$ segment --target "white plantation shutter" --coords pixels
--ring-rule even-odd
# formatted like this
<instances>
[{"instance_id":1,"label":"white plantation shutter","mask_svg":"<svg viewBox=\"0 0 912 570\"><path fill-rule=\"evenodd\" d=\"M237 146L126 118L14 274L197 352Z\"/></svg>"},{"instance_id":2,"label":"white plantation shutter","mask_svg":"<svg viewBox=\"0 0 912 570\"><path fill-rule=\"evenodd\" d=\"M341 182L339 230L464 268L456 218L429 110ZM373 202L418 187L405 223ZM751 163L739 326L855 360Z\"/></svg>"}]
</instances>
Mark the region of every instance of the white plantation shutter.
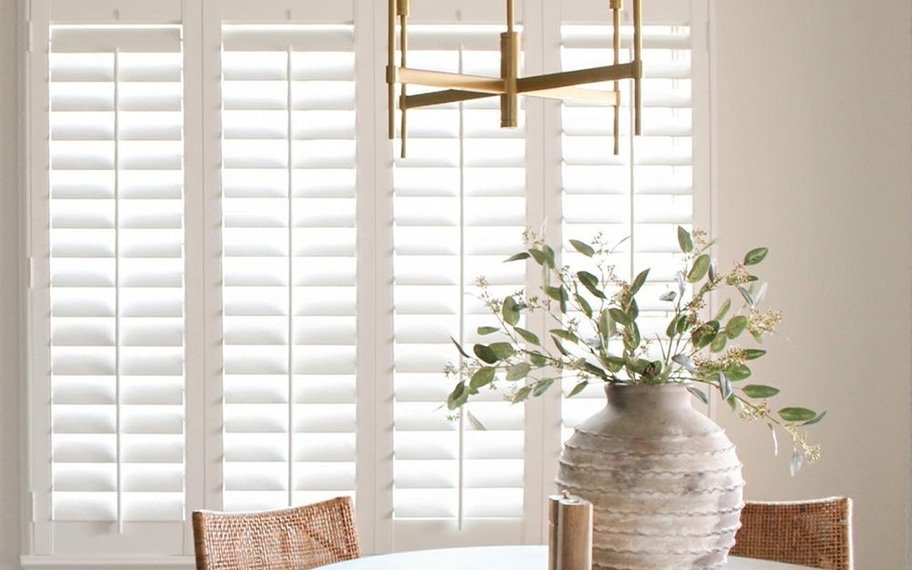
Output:
<instances>
[{"instance_id":1,"label":"white plantation shutter","mask_svg":"<svg viewBox=\"0 0 912 570\"><path fill-rule=\"evenodd\" d=\"M395 430L394 519L437 519L441 528L455 529L460 523L469 528L479 519L521 520L523 504L523 407L505 407L502 394L492 392L481 396L470 410L488 429L483 432L470 429L469 423L449 421L444 403L452 384L441 374L445 364L459 358L450 336L468 346L477 340L476 327L491 323L489 311L477 299L476 277L485 276L500 294L522 287L525 266L501 262L520 246L525 223L524 129L501 129L497 97L464 103L408 111L407 159L397 161L394 170ZM417 68L493 76L499 75L498 30L495 26L411 26L410 33L409 65ZM420 93L420 88L411 85L409 93Z\"/></svg>"},{"instance_id":2,"label":"white plantation shutter","mask_svg":"<svg viewBox=\"0 0 912 570\"><path fill-rule=\"evenodd\" d=\"M224 298L224 508L228 510L266 509L310 502L341 494L355 494L355 279L355 98L353 32L351 25L306 25L298 26L224 26L222 69Z\"/></svg>"},{"instance_id":3,"label":"white plantation shutter","mask_svg":"<svg viewBox=\"0 0 912 570\"><path fill-rule=\"evenodd\" d=\"M674 274L681 262L675 226L690 227L693 220L693 122L691 66L691 35L689 26L650 25L647 19L643 29L643 58L644 62L642 136L632 137L631 86L622 82L622 106L620 126L620 155L611 155L613 119L610 109L567 103L561 109L563 237L589 241L600 231L608 244L620 243L615 258L617 275L628 280L646 268L650 268L649 281L638 296L641 314L638 320L643 338L654 339L656 334L663 334L668 318L657 298L666 290L677 287ZM610 59L611 26L563 25L562 30L562 64L565 70L592 66ZM569 436L573 427L604 405L602 385L591 385L581 394L564 402L564 437ZM565 251L565 263L583 263L583 257L574 251ZM632 28L622 27L622 47L632 42ZM620 60L629 59L629 46Z\"/></svg>"},{"instance_id":4,"label":"white plantation shutter","mask_svg":"<svg viewBox=\"0 0 912 570\"><path fill-rule=\"evenodd\" d=\"M180 27L56 26L50 30L49 147L51 427L51 519L57 522L58 547L80 539L82 527L64 524L75 521L94 521L121 526L150 521L182 521L184 516L183 217L182 64Z\"/></svg>"},{"instance_id":5,"label":"white plantation shutter","mask_svg":"<svg viewBox=\"0 0 912 570\"><path fill-rule=\"evenodd\" d=\"M385 94L386 2L342 2L300 7L284 0L30 1L28 212L30 216L29 478L34 532L23 566L115 566L192 564L193 541L187 514L197 508L237 511L306 503L337 495L355 495L364 553L455 545L542 542L560 435L605 403L598 386L563 404L556 391L528 406L509 406L501 392L483 391L467 408L487 429L448 419L444 402L454 383L442 373L447 362L460 363L451 336L467 348L496 338L475 333L496 320L477 298L476 278L484 276L499 299L539 277L535 266L502 261L523 248L522 231L547 227L549 242L586 239L599 229L624 242L618 268L627 277L648 264L656 269L641 296L643 317L662 316L650 300L672 283L676 225L698 221L708 198L695 190L706 167L700 122L705 119L705 54L691 48L705 41L705 30L685 16L704 1L653 0L647 9L644 137L630 138L629 89L624 81L621 157L612 157L610 109L520 97L519 129L501 129L498 97L409 111L406 160L386 138ZM415 0L410 20L409 67L499 76L499 33L503 31L503 2L460 0L459 5ZM532 74L609 63L607 9L603 0L517 1L518 28L523 28L523 66ZM543 318L525 324L543 339ZM563 251L563 263L575 263L574 252Z\"/></svg>"}]
</instances>

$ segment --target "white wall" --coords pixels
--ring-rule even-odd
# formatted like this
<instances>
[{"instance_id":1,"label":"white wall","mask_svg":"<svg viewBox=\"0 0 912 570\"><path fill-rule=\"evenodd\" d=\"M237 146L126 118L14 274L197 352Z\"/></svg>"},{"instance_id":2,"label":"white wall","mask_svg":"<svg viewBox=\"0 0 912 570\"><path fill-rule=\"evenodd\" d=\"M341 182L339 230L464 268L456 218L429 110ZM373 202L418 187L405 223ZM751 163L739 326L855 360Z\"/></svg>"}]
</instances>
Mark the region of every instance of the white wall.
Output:
<instances>
[{"instance_id":1,"label":"white wall","mask_svg":"<svg viewBox=\"0 0 912 570\"><path fill-rule=\"evenodd\" d=\"M20 472L19 389L18 385L19 329L18 269L20 265L18 231L17 164L18 160L17 127L18 115L16 111L17 95L16 24L18 20L16 0L0 0L0 570L8 570L19 567L20 539Z\"/></svg>"},{"instance_id":2,"label":"white wall","mask_svg":"<svg viewBox=\"0 0 912 570\"><path fill-rule=\"evenodd\" d=\"M825 0L720 0L716 1L717 49L717 234L722 238L722 259L735 259L749 247L766 244L772 251L761 267L771 286L767 304L784 309L783 338L770 343L770 353L754 375L786 388L778 400L810 404L829 411L827 419L809 431L823 446L823 458L790 480L785 456L772 460L768 433L763 425L746 425L721 409L718 418L729 428L745 467L746 498L774 500L845 494L856 500L855 539L857 568L900 568L906 566L910 404L912 224L912 48L909 1L889 0L857 2Z\"/></svg>"}]
</instances>

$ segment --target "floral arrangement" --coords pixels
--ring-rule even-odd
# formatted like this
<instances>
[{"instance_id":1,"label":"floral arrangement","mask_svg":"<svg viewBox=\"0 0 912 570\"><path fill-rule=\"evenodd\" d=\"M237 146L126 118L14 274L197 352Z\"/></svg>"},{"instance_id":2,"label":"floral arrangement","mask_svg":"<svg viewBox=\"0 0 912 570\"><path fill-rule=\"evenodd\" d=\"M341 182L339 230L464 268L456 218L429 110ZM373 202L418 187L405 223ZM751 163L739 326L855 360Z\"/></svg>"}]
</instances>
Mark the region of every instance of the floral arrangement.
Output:
<instances>
[{"instance_id":1,"label":"floral arrangement","mask_svg":"<svg viewBox=\"0 0 912 570\"><path fill-rule=\"evenodd\" d=\"M543 280L539 295L519 291L496 299L484 277L477 279L481 299L498 321L498 326L479 326L477 333L495 340L473 344L471 354L454 340L462 357L460 365L448 364L445 373L457 382L447 401L449 410L465 411L474 425L483 428L463 407L471 396L501 380L510 384L510 400L515 404L541 395L562 379L575 382L567 395L574 396L592 382L627 384L683 384L695 396L708 404L707 387L712 388L745 420L767 423L777 451L776 429L784 430L793 441L791 472L796 473L804 461L813 462L819 458L820 446L808 444L803 427L819 422L826 415L804 407L785 407L773 411L768 400L781 392L777 387L749 382L752 372L749 364L767 353L756 346L773 333L783 317L780 311L760 309L767 288L751 271L769 254L766 247L751 249L725 273L720 273L709 253L712 243L703 232L677 227L677 238L684 264L676 274L677 284L657 297L669 317L664 333L645 337L638 322L640 311L637 299L647 281L650 269L643 270L629 282L619 278L610 260L618 245L609 248L601 234L588 243L570 239L570 245L592 263L590 267L578 269L556 265L554 249L531 231L524 235L526 249L505 261L531 260L542 268ZM523 314L544 311L553 325L545 340L523 326ZM714 291L723 300L714 315L706 315L707 300ZM741 347L741 340L752 339L754 347Z\"/></svg>"}]
</instances>

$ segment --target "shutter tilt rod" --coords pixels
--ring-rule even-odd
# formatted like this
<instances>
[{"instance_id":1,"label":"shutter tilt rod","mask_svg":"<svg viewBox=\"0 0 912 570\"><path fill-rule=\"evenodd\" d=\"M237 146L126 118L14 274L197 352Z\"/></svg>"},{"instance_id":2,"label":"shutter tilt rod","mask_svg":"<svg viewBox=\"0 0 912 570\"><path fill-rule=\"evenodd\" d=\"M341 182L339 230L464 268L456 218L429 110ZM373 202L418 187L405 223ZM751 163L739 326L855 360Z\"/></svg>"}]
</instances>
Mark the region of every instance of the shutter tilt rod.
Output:
<instances>
[{"instance_id":1,"label":"shutter tilt rod","mask_svg":"<svg viewBox=\"0 0 912 570\"><path fill-rule=\"evenodd\" d=\"M518 123L518 94L614 106L614 154L618 154L619 108L620 102L618 80L633 79L634 133L639 136L642 131L642 0L633 0L633 35L632 60L626 63L619 63L620 41L620 22L619 13L622 8L622 0L608 0L612 13L613 35L612 41L613 59L612 65L519 78L520 34L514 30L514 0L506 0L506 31L500 35L501 64L500 78L408 68L407 63L407 20L409 12L409 0L388 0L388 61L386 75L388 86L388 135L391 140L395 138L395 84L400 84L398 101L400 112L401 158L406 157L407 125L407 109L416 108L500 95L501 127L516 127ZM441 90L413 95L407 93L407 84L437 87ZM579 86L613 80L613 90L598 90ZM397 16L399 28L399 66L395 64Z\"/></svg>"}]
</instances>

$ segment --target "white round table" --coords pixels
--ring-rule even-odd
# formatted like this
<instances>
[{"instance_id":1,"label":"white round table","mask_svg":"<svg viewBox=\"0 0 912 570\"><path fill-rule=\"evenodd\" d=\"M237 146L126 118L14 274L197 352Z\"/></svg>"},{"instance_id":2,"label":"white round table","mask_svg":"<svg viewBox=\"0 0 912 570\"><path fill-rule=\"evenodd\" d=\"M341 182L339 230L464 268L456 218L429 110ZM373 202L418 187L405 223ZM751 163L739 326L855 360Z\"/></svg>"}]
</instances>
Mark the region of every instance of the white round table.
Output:
<instances>
[{"instance_id":1,"label":"white round table","mask_svg":"<svg viewBox=\"0 0 912 570\"><path fill-rule=\"evenodd\" d=\"M319 570L547 570L548 547L544 545L525 545L521 546L496 546L453 548L403 552L365 557L323 566ZM754 559L730 557L725 570L798 570L806 567Z\"/></svg>"}]
</instances>

